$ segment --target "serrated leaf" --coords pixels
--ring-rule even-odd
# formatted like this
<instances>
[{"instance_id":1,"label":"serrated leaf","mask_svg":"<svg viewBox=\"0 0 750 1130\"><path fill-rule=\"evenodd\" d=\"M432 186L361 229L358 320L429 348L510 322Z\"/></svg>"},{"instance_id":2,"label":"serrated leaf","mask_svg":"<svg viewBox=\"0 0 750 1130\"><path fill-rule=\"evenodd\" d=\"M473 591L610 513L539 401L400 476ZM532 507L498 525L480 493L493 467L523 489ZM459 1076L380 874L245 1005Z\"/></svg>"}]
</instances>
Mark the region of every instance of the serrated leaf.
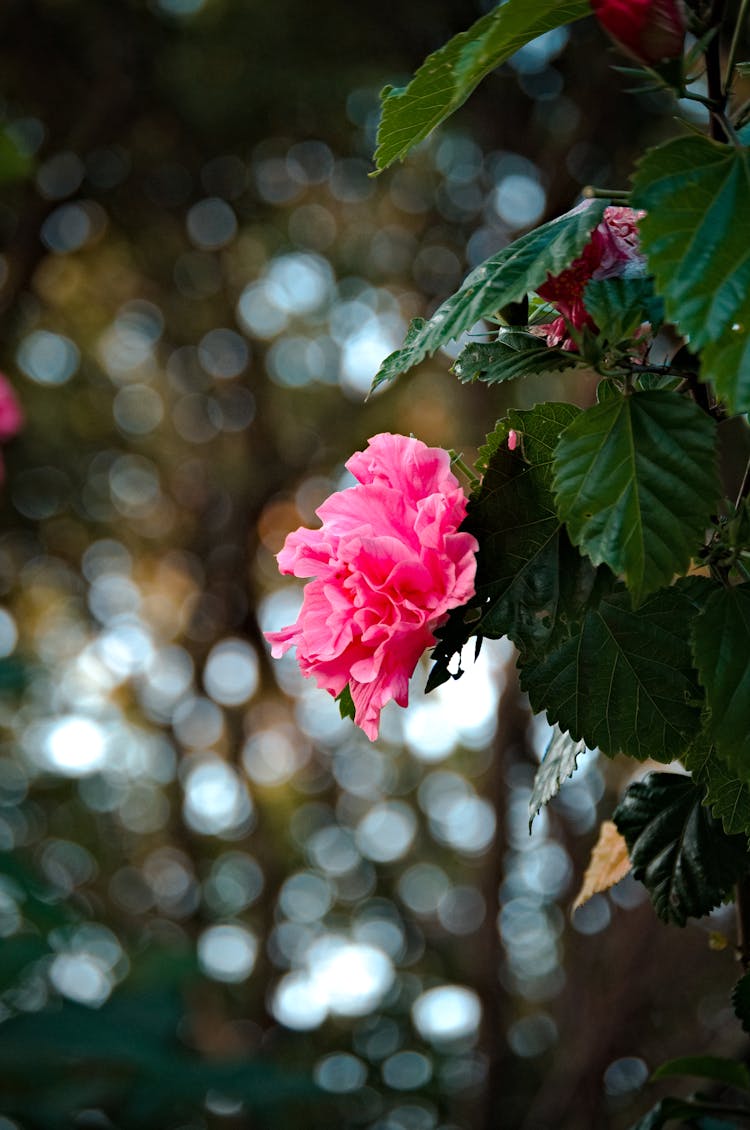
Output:
<instances>
[{"instance_id":1,"label":"serrated leaf","mask_svg":"<svg viewBox=\"0 0 750 1130\"><path fill-rule=\"evenodd\" d=\"M581 887L573 903L573 911L577 910L596 894L606 891L624 878L632 870L626 844L613 822L603 821L584 876Z\"/></svg>"},{"instance_id":2,"label":"serrated leaf","mask_svg":"<svg viewBox=\"0 0 750 1130\"><path fill-rule=\"evenodd\" d=\"M516 331L501 331L496 341L488 343L472 343L463 350L452 366L454 372L463 383L478 381L490 384L500 383L528 375L559 371L580 365L580 358L569 352L550 348L535 335Z\"/></svg>"},{"instance_id":3,"label":"serrated leaf","mask_svg":"<svg viewBox=\"0 0 750 1130\"><path fill-rule=\"evenodd\" d=\"M536 772L529 802L529 825L530 829L537 814L559 791L564 780L572 776L577 766L577 760L586 750L585 742L573 740L568 733L562 731L556 725L543 758Z\"/></svg>"},{"instance_id":4,"label":"serrated leaf","mask_svg":"<svg viewBox=\"0 0 750 1130\"><path fill-rule=\"evenodd\" d=\"M589 281L584 291L584 305L599 329L603 340L616 344L631 338L643 322L657 323L660 303L655 299L652 280L647 277L621 277L609 279Z\"/></svg>"},{"instance_id":5,"label":"serrated leaf","mask_svg":"<svg viewBox=\"0 0 750 1130\"><path fill-rule=\"evenodd\" d=\"M718 754L713 744L702 735L684 754L681 759L693 778L705 790L704 801L716 818L721 820L726 834L750 833L750 786L737 775Z\"/></svg>"},{"instance_id":6,"label":"serrated leaf","mask_svg":"<svg viewBox=\"0 0 750 1130\"><path fill-rule=\"evenodd\" d=\"M745 1032L750 1033L750 972L744 974L735 985L732 994L732 1004L735 1014L740 1021Z\"/></svg>"},{"instance_id":7,"label":"serrated leaf","mask_svg":"<svg viewBox=\"0 0 750 1130\"><path fill-rule=\"evenodd\" d=\"M482 318L490 316L511 302L517 302L544 283L548 273L558 274L580 255L593 230L601 220L605 205L604 201L591 201L526 234L475 268L467 277L459 290L443 302L428 320L416 319L411 323L404 345L386 358L373 382L373 389L413 367L442 346L471 328Z\"/></svg>"},{"instance_id":8,"label":"serrated leaf","mask_svg":"<svg viewBox=\"0 0 750 1130\"><path fill-rule=\"evenodd\" d=\"M479 490L472 496L463 529L474 534L479 543L475 596L468 605L453 611L445 625L436 632L440 642L434 652L435 666L427 686L430 690L450 677L449 664L472 634L496 639L506 635L527 655L545 650L556 627L564 618L579 615L602 580L591 564L570 544L556 513L550 489L551 457L559 434L580 410L569 404L542 404L529 411L511 411L490 439L496 445ZM512 453L504 442L510 429L517 431L518 447Z\"/></svg>"},{"instance_id":9,"label":"serrated leaf","mask_svg":"<svg viewBox=\"0 0 750 1130\"><path fill-rule=\"evenodd\" d=\"M579 623L570 623L567 635L526 665L521 657L521 687L528 692L533 710L547 712L549 720L610 757L622 752L640 760L650 758L667 763L680 755L700 724L701 694L688 641L689 623L703 603L709 580L691 577L652 595L637 610L632 608L629 594L620 588L586 610Z\"/></svg>"},{"instance_id":10,"label":"serrated leaf","mask_svg":"<svg viewBox=\"0 0 750 1130\"><path fill-rule=\"evenodd\" d=\"M377 147L374 157L377 171L382 171L395 161L404 157L412 147L422 140L441 122L461 106L482 79L527 43L549 30L583 17L589 12L588 0L538 0L532 5L526 0L507 0L479 19L468 30L457 35L428 57L405 88L386 87L382 93L382 113L377 135Z\"/></svg>"},{"instance_id":11,"label":"serrated leaf","mask_svg":"<svg viewBox=\"0 0 750 1130\"><path fill-rule=\"evenodd\" d=\"M660 1065L652 1074L652 1080L675 1077L693 1076L711 1080L744 1090L750 1090L750 1072L746 1064L723 1057L704 1055L695 1055L675 1058Z\"/></svg>"},{"instance_id":12,"label":"serrated leaf","mask_svg":"<svg viewBox=\"0 0 750 1130\"><path fill-rule=\"evenodd\" d=\"M692 557L700 547L720 490L716 465L716 423L691 400L667 391L648 391L606 400L582 412L562 435L555 453L555 489L559 511L571 538L598 565L604 563L623 576L637 603L649 592L669 583L675 574L685 573Z\"/></svg>"},{"instance_id":13,"label":"serrated leaf","mask_svg":"<svg viewBox=\"0 0 750 1130\"><path fill-rule=\"evenodd\" d=\"M730 588L717 588L707 601L704 609L693 625L693 638L695 658L701 682L705 688L710 715L707 721L707 731L721 758L746 782L750 782L750 584Z\"/></svg>"},{"instance_id":14,"label":"serrated leaf","mask_svg":"<svg viewBox=\"0 0 750 1130\"><path fill-rule=\"evenodd\" d=\"M727 836L721 825L702 804L702 792L689 776L667 773L650 773L642 780L631 784L613 815L614 822L627 843L635 878L644 883L657 913L662 920L684 927L688 917L701 917L721 903L741 876L747 872L749 860L745 836Z\"/></svg>"},{"instance_id":15,"label":"serrated leaf","mask_svg":"<svg viewBox=\"0 0 750 1130\"><path fill-rule=\"evenodd\" d=\"M646 209L648 214L639 223L641 243L656 281L656 291L664 297L666 317L675 324L694 352L702 351L701 377L714 382L717 391L735 413L750 411L750 167L747 150L715 142L703 137L680 137L646 153L638 167L631 196L633 206Z\"/></svg>"}]
</instances>

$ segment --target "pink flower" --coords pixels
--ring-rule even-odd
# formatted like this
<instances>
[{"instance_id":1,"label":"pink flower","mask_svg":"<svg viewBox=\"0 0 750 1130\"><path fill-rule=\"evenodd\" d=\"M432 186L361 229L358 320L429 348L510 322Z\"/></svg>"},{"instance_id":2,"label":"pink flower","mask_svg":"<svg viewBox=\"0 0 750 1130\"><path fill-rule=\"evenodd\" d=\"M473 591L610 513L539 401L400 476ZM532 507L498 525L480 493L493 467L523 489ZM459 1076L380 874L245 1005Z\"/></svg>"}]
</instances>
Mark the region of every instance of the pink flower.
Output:
<instances>
[{"instance_id":1,"label":"pink flower","mask_svg":"<svg viewBox=\"0 0 750 1130\"><path fill-rule=\"evenodd\" d=\"M0 442L6 442L13 438L21 429L24 423L24 415L13 388L5 375L0 372ZM0 484L5 481L5 464L1 453L0 455Z\"/></svg>"},{"instance_id":2,"label":"pink flower","mask_svg":"<svg viewBox=\"0 0 750 1130\"><path fill-rule=\"evenodd\" d=\"M623 51L641 64L652 66L666 59L676 59L682 55L686 29L686 18L684 5L680 0L592 0L592 7L600 24Z\"/></svg>"},{"instance_id":3,"label":"pink flower","mask_svg":"<svg viewBox=\"0 0 750 1130\"><path fill-rule=\"evenodd\" d=\"M290 534L277 558L281 572L309 579L298 620L280 631L266 633L276 659L295 645L301 672L336 697L349 685L355 708L355 721L372 741L377 737L380 711L391 698L404 707L408 702L408 683L422 653L436 642L433 630L443 623L449 610L466 602L474 593L477 543L473 535L457 530L466 513L466 499L445 452L412 438L384 433L371 438L367 450L354 454L346 464L359 483L328 498L316 512L324 524L317 530L301 528Z\"/></svg>"},{"instance_id":4,"label":"pink flower","mask_svg":"<svg viewBox=\"0 0 750 1130\"><path fill-rule=\"evenodd\" d=\"M548 275L547 281L538 289L539 295L555 306L560 313L559 317L544 327L548 346L573 351L577 348L568 331L568 323L577 329L589 327L596 333L597 327L583 305L584 290L589 281L618 277L630 270L641 270L644 260L640 253L637 223L646 213L625 207L610 206L605 209L602 221L594 230L589 241L578 258L557 276Z\"/></svg>"},{"instance_id":5,"label":"pink flower","mask_svg":"<svg viewBox=\"0 0 750 1130\"><path fill-rule=\"evenodd\" d=\"M6 442L15 436L23 426L24 420L22 409L12 386L5 375L0 372L0 442Z\"/></svg>"}]
</instances>

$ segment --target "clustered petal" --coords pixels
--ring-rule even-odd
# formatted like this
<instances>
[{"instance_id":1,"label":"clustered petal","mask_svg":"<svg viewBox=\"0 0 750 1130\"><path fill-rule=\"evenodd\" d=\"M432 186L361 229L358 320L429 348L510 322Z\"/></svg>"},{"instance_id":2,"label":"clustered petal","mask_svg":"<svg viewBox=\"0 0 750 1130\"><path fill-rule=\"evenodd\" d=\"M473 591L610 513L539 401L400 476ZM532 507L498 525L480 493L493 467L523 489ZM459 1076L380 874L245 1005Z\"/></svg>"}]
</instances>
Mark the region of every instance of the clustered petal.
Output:
<instances>
[{"instance_id":1,"label":"clustered petal","mask_svg":"<svg viewBox=\"0 0 750 1130\"><path fill-rule=\"evenodd\" d=\"M584 289L591 280L602 280L643 271L644 259L640 252L637 223L646 213L629 208L610 206L605 209L602 220L594 230L589 241L578 258L567 268L557 276L550 275L538 291L539 295L557 308L561 315L545 327L547 344L551 347L559 346L568 351L576 350L576 346L569 334L569 324L579 330L587 327L596 332L595 323L584 307Z\"/></svg>"},{"instance_id":2,"label":"clustered petal","mask_svg":"<svg viewBox=\"0 0 750 1130\"><path fill-rule=\"evenodd\" d=\"M308 579L298 621L277 632L266 633L276 659L295 645L301 671L336 698L348 684L356 710L355 721L373 741L378 734L380 710L390 699L405 707L408 702L408 683L422 653L436 642L433 631L444 621L449 610L466 602L474 594L477 542L473 536L458 529L466 514L466 497L451 469L448 453L406 436L383 433L371 438L366 450L353 455L346 465L359 483L328 498L317 511L323 525L317 530L301 528L289 535L277 559L281 572Z\"/></svg>"},{"instance_id":3,"label":"clustered petal","mask_svg":"<svg viewBox=\"0 0 750 1130\"><path fill-rule=\"evenodd\" d=\"M592 0L593 11L602 26L624 52L641 64L652 66L666 59L675 59L680 57L683 51L687 22L683 0Z\"/></svg>"}]
</instances>

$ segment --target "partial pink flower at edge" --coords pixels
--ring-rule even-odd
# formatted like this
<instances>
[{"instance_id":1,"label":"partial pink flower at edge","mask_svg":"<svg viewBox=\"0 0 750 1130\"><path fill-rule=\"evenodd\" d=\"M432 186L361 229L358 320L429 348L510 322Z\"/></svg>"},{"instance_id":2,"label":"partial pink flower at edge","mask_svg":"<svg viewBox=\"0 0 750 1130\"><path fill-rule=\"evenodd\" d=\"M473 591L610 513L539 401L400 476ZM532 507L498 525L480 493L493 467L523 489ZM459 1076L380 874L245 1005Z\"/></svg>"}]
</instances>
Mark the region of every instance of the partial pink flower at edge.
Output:
<instances>
[{"instance_id":1,"label":"partial pink flower at edge","mask_svg":"<svg viewBox=\"0 0 750 1130\"><path fill-rule=\"evenodd\" d=\"M13 387L6 376L0 372L0 442L6 442L15 436L21 429L25 421L23 412Z\"/></svg>"},{"instance_id":2,"label":"partial pink flower at edge","mask_svg":"<svg viewBox=\"0 0 750 1130\"><path fill-rule=\"evenodd\" d=\"M677 59L683 54L687 22L685 8L682 0L592 0L592 8L599 23L621 49L634 60L647 66L654 66L665 60Z\"/></svg>"},{"instance_id":3,"label":"partial pink flower at edge","mask_svg":"<svg viewBox=\"0 0 750 1130\"><path fill-rule=\"evenodd\" d=\"M408 705L408 683L423 652L435 644L434 629L444 622L449 610L467 602L474 593L477 543L473 536L458 529L466 514L466 497L451 469L448 453L405 436L382 433L371 438L365 451L354 454L346 464L359 483L328 498L317 511L323 525L317 530L301 528L290 534L277 558L281 572L308 579L298 620L277 632L266 633L276 659L295 645L300 671L336 698L348 683L355 707L355 721L373 741L377 736L381 709L392 699L402 706Z\"/></svg>"},{"instance_id":4,"label":"partial pink flower at edge","mask_svg":"<svg viewBox=\"0 0 750 1130\"><path fill-rule=\"evenodd\" d=\"M548 346L575 352L577 346L569 334L569 324L580 330L588 326L594 333L598 329L583 305L585 286L592 280L602 280L621 276L627 272L641 270L645 261L640 252L637 223L646 213L626 207L610 206L605 208L602 220L595 229L579 257L557 276L548 275L546 282L538 290L539 295L554 306L560 313L560 317L537 330L545 333Z\"/></svg>"}]
</instances>

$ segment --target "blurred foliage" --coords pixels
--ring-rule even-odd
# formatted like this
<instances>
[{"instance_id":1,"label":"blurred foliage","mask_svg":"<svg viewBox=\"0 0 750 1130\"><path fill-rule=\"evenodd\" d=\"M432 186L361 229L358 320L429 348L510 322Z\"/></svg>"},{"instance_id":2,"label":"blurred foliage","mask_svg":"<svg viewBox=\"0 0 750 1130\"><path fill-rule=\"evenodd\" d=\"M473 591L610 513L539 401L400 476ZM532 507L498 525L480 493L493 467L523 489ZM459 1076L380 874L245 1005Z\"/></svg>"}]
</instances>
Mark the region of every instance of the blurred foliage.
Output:
<instances>
[{"instance_id":1,"label":"blurred foliage","mask_svg":"<svg viewBox=\"0 0 750 1130\"><path fill-rule=\"evenodd\" d=\"M693 925L680 940L680 975L696 987L689 1000L663 977L675 954L632 879L567 916L601 812L610 813L622 771L587 754L528 836L528 813L535 767L551 733L521 699L509 648L486 646L471 674L423 699L417 678L410 710L383 714L382 741L372 747L286 662L270 665L260 631L293 618L297 589L281 584L273 559L289 529L315 522L314 509L345 477L343 461L377 430L397 430L473 456L500 411L530 409L540 386L461 387L444 352L366 403L369 382L412 318L429 315L469 270L527 228L567 210L587 181L624 185L637 148L670 132L669 105L652 93L627 101L591 20L528 47L483 81L471 103L403 165L370 180L380 86L405 81L425 55L482 15L482 5L455 0L320 5L244 0L8 0L0 12L0 247L3 368L16 386L28 423L5 449L0 582L0 1127L360 1127L381 1130L625 1127L654 1100L638 1094L652 1064L690 1049L736 1050L740 1026L720 1005L734 978L730 951L706 957L707 933ZM594 384L586 372L544 377L544 396L591 401Z\"/></svg>"}]
</instances>

